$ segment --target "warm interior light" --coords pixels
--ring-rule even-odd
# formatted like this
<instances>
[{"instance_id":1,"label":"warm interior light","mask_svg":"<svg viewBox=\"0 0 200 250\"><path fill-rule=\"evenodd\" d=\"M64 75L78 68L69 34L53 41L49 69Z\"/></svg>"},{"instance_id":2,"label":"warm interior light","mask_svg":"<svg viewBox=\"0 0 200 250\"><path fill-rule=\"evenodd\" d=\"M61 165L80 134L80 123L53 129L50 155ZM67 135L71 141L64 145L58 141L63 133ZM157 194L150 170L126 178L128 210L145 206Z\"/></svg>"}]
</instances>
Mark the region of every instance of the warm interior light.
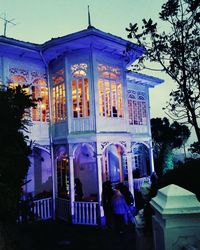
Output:
<instances>
[{"instance_id":1,"label":"warm interior light","mask_svg":"<svg viewBox=\"0 0 200 250\"><path fill-rule=\"evenodd\" d=\"M45 109L46 108L46 104L42 103L41 106L42 109Z\"/></svg>"}]
</instances>

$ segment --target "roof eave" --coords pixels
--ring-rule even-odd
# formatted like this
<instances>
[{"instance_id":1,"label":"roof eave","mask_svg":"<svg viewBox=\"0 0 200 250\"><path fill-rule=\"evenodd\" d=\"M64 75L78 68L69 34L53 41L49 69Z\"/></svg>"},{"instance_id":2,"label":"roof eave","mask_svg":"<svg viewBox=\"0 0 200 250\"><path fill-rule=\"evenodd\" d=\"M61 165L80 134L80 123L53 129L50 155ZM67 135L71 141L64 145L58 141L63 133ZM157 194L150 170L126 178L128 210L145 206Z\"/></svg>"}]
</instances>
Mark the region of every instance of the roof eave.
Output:
<instances>
[{"instance_id":1,"label":"roof eave","mask_svg":"<svg viewBox=\"0 0 200 250\"><path fill-rule=\"evenodd\" d=\"M127 72L127 80L132 81L136 83L140 83L144 85L148 85L148 86L153 88L154 87L158 85L163 83L164 81L165 80L156 77L143 74L134 72Z\"/></svg>"}]
</instances>

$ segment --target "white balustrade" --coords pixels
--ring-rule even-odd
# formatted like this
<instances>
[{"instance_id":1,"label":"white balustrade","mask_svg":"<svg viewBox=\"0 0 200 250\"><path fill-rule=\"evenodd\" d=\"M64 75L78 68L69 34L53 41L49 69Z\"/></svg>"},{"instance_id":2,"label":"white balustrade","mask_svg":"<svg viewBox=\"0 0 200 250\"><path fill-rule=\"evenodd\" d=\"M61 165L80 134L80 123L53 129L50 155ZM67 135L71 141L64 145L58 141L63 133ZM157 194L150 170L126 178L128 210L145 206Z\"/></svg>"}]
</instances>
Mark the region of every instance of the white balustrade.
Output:
<instances>
[{"instance_id":1,"label":"white balustrade","mask_svg":"<svg viewBox=\"0 0 200 250\"><path fill-rule=\"evenodd\" d=\"M32 208L32 213L33 211L35 218L36 216L36 219L46 220L52 218L52 198L44 198L46 199L35 200L33 201L34 205Z\"/></svg>"},{"instance_id":2,"label":"white balustrade","mask_svg":"<svg viewBox=\"0 0 200 250\"><path fill-rule=\"evenodd\" d=\"M76 224L93 225L97 225L97 216L98 206L98 202L74 202L74 219L73 223Z\"/></svg>"},{"instance_id":3,"label":"white balustrade","mask_svg":"<svg viewBox=\"0 0 200 250\"><path fill-rule=\"evenodd\" d=\"M73 224L92 225L97 225L98 203L99 202L74 202L74 213ZM30 213L24 216L20 215L17 222L21 222L31 220L31 216L34 216L34 219L39 220L44 220L51 219L53 215L52 212L52 198L44 198L46 199L35 200L34 199L33 204L30 210ZM56 217L63 220L68 221L69 221L71 217L70 208L70 201L65 199L60 198L56 198Z\"/></svg>"},{"instance_id":4,"label":"white balustrade","mask_svg":"<svg viewBox=\"0 0 200 250\"><path fill-rule=\"evenodd\" d=\"M43 198L45 199L35 200L34 200L32 204L30 203L23 208L23 204L22 207L22 211L17 220L17 222L22 222L32 220L44 220L51 219L52 217L52 198ZM23 210L24 208L25 210L24 212Z\"/></svg>"}]
</instances>

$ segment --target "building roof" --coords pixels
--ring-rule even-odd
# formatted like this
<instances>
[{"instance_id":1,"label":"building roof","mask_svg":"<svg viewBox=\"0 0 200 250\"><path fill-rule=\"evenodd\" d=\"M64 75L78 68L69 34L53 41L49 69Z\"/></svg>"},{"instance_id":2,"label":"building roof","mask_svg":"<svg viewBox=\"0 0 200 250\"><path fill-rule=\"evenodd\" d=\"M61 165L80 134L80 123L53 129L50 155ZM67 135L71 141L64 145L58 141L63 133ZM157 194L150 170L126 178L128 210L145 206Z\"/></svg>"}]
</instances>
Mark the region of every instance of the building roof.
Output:
<instances>
[{"instance_id":1,"label":"building roof","mask_svg":"<svg viewBox=\"0 0 200 250\"><path fill-rule=\"evenodd\" d=\"M128 72L127 72L126 76L128 81L131 82L132 82L144 85L148 85L150 87L155 87L155 86L160 84L164 82L165 81L159 78L143 74L135 72L130 72L132 71Z\"/></svg>"},{"instance_id":2,"label":"building roof","mask_svg":"<svg viewBox=\"0 0 200 250\"><path fill-rule=\"evenodd\" d=\"M46 60L49 61L58 56L68 52L75 51L78 49L90 48L92 43L93 48L121 56L124 56L127 60L127 64L133 63L137 59L145 52L144 48L119 37L102 31L97 29L92 26L88 26L88 28L80 31L60 37L52 39L42 44L36 44L28 42L21 41L3 36L0 36L0 50L3 51L6 47L6 51L12 53L19 55L23 55L36 57L40 57L39 53L42 52ZM124 54L127 46L132 47L132 53Z\"/></svg>"}]
</instances>

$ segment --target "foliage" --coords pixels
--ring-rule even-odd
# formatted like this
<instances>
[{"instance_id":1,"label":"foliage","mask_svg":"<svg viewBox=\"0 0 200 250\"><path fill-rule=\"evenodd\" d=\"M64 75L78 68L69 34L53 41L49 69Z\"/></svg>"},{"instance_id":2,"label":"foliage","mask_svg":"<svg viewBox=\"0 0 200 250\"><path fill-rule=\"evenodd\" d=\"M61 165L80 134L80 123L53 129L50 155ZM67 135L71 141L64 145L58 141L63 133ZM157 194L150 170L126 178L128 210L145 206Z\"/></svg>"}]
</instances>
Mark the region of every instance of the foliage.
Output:
<instances>
[{"instance_id":1,"label":"foliage","mask_svg":"<svg viewBox=\"0 0 200 250\"><path fill-rule=\"evenodd\" d=\"M151 119L151 127L152 135L154 150L156 172L159 176L163 174L167 169L169 169L173 168L174 164L173 163L173 156L172 152L174 148L179 148L186 142L190 135L190 131L186 125L182 125L180 124L176 121L171 124L170 124L168 119L165 116L162 120L162 118L155 118Z\"/></svg>"},{"instance_id":2,"label":"foliage","mask_svg":"<svg viewBox=\"0 0 200 250\"><path fill-rule=\"evenodd\" d=\"M180 163L172 170L168 170L161 178L159 182L159 188L160 188L164 187L170 184L175 184L192 192L195 193L199 201L200 201L200 196L199 181L199 177L198 172L199 174L200 159L189 159L184 163Z\"/></svg>"},{"instance_id":3,"label":"foliage","mask_svg":"<svg viewBox=\"0 0 200 250\"><path fill-rule=\"evenodd\" d=\"M158 62L161 67L161 70L168 74L174 81L177 88L170 93L170 98L165 109L167 113L172 119L190 124L194 127L198 142L200 144L200 128L198 123L200 116L200 44L200 0L167 0L165 4L163 4L159 17L163 23L161 27L165 27L164 31L158 31L158 25L151 19L147 20L143 19L143 25L140 31L137 23L134 24L130 23L129 28L126 28L129 38L134 38L142 46L146 48L146 52L143 57L141 57L137 66L132 69L137 70L147 68L146 62L149 61ZM127 53L129 53L129 48L127 48Z\"/></svg>"},{"instance_id":4,"label":"foliage","mask_svg":"<svg viewBox=\"0 0 200 250\"><path fill-rule=\"evenodd\" d=\"M194 154L196 154L200 155L200 143L198 142L194 142L194 143L189 146L191 146L189 150Z\"/></svg>"},{"instance_id":5,"label":"foliage","mask_svg":"<svg viewBox=\"0 0 200 250\"><path fill-rule=\"evenodd\" d=\"M11 222L16 220L18 201L20 197L21 187L24 179L27 173L29 165L29 161L28 157L31 152L31 148L30 145L27 145L27 141L28 137L24 135L23 131L27 131L27 127L30 123L28 116L28 109L35 106L34 102L29 95L27 95L23 89L19 86L15 89L7 88L0 88L0 115L1 119L0 128L0 209L0 222Z\"/></svg>"}]
</instances>

